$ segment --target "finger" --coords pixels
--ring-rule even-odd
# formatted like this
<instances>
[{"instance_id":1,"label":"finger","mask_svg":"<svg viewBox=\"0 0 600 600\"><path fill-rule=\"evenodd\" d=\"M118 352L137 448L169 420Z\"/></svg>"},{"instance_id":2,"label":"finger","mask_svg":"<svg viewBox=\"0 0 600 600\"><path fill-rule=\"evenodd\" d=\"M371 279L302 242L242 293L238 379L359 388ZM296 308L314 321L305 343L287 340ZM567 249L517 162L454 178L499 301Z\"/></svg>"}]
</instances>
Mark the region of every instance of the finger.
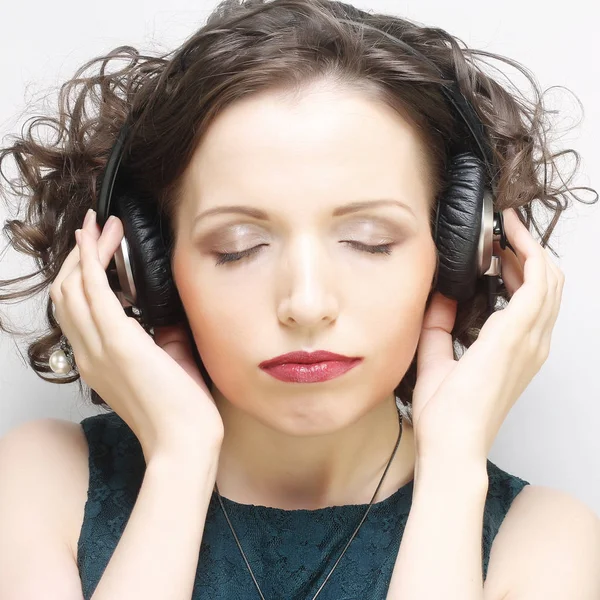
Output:
<instances>
[{"instance_id":1,"label":"finger","mask_svg":"<svg viewBox=\"0 0 600 600\"><path fill-rule=\"evenodd\" d=\"M521 222L513 209L509 209L504 212L504 222L507 235L518 256L519 260L523 261L523 283L516 291L505 310L514 315L520 322L519 330L528 330L532 328L538 319L543 308L548 299L548 285L546 263L546 257L542 247L532 236L528 229Z\"/></svg>"},{"instance_id":2,"label":"finger","mask_svg":"<svg viewBox=\"0 0 600 600\"><path fill-rule=\"evenodd\" d=\"M123 233L121 221L115 217L107 221L102 231L97 223L97 214L93 210L90 218L86 225L82 229L89 233L93 239L97 242L99 259L105 271L114 253L113 244L111 237L115 233L114 228L114 220L117 219L117 224L121 229L121 237ZM117 234L120 228L117 227Z\"/></svg>"},{"instance_id":3,"label":"finger","mask_svg":"<svg viewBox=\"0 0 600 600\"><path fill-rule=\"evenodd\" d=\"M62 311L59 306L62 302L62 297L61 288L63 281L77 269L80 261L80 255L79 246L75 240L74 246L62 265L50 288L50 296L54 309L55 320L59 323L61 322L59 315ZM83 221L82 228L88 230L97 240L101 234L100 229L96 222L96 212L90 208L86 214Z\"/></svg>"},{"instance_id":4,"label":"finger","mask_svg":"<svg viewBox=\"0 0 600 600\"><path fill-rule=\"evenodd\" d=\"M494 241L494 253L500 256L502 264L506 264L508 262L511 266L511 273L508 277L512 277L511 283L506 286L514 287L517 282L516 289L522 284L524 277L523 265L520 258L507 248L502 249L498 241ZM554 290L560 293L558 289L560 280L564 280L564 275L560 269L555 263L553 258L547 248L543 248L544 256L547 261L547 266L550 270L548 272L548 280L549 290ZM516 214L513 209L509 209L511 213ZM515 278L514 273L522 275ZM562 282L560 286L562 290ZM542 246L536 242L537 245Z\"/></svg>"},{"instance_id":5,"label":"finger","mask_svg":"<svg viewBox=\"0 0 600 600\"><path fill-rule=\"evenodd\" d=\"M507 248L503 249L500 247L499 242L494 242L494 254L500 258L501 270L501 277L510 296L513 296L516 291L524 283L524 275L522 266L517 256Z\"/></svg>"},{"instance_id":6,"label":"finger","mask_svg":"<svg viewBox=\"0 0 600 600\"><path fill-rule=\"evenodd\" d=\"M560 269L555 263L548 250L544 249L547 261L547 265L549 288L548 294L549 298L548 307L546 311L545 318L540 322L541 331L539 332L540 344L544 352L549 352L553 330L556 323L560 309L564 284L564 275Z\"/></svg>"},{"instance_id":7,"label":"finger","mask_svg":"<svg viewBox=\"0 0 600 600\"><path fill-rule=\"evenodd\" d=\"M512 245L512 250L507 246L504 252L509 251L517 258L522 268L524 267L525 258L519 248L517 248L513 242L513 236L515 231L519 230L519 226L527 231L529 231L521 221L519 214L515 209L511 208L502 211L505 232L507 240Z\"/></svg>"},{"instance_id":8,"label":"finger","mask_svg":"<svg viewBox=\"0 0 600 600\"><path fill-rule=\"evenodd\" d=\"M524 315L527 307L530 311L528 324L523 324L526 328L526 333L530 343L530 348L537 353L538 357L544 360L549 352L552 334L559 313L562 294L562 290L564 277L553 261L548 250L531 238L535 248L531 247L531 253L536 256L535 260L526 257L526 264L524 270L524 283L528 278L528 274L533 270L539 274L544 273L545 284L541 301L538 294L533 293L532 285L525 286L517 301L511 300L512 305L511 309L516 309ZM534 270L532 266L535 261L539 264ZM528 231L526 227L519 221L522 228Z\"/></svg>"},{"instance_id":9,"label":"finger","mask_svg":"<svg viewBox=\"0 0 600 600\"><path fill-rule=\"evenodd\" d=\"M101 340L97 326L93 320L83 286L81 263L81 247L76 238L75 246L69 257L69 261L64 263L60 275L54 282L55 287L52 294L56 317L63 333L67 338L72 347L78 367L89 356L99 352L101 348ZM90 209L86 215L82 227L92 239L97 240L102 237L99 227L96 222L96 212ZM106 241L107 235L100 242L103 255L107 254L106 247L111 243ZM76 259L76 263L66 275L64 273Z\"/></svg>"},{"instance_id":10,"label":"finger","mask_svg":"<svg viewBox=\"0 0 600 600\"><path fill-rule=\"evenodd\" d=\"M108 283L106 269L112 257L120 245L123 234L123 228L119 219L107 221L100 240L96 241L87 231L81 230L80 235L80 242L82 285L83 289L91 315L101 339L105 342L112 336L117 335L119 326L127 317L120 302Z\"/></svg>"},{"instance_id":11,"label":"finger","mask_svg":"<svg viewBox=\"0 0 600 600\"><path fill-rule=\"evenodd\" d=\"M192 359L192 344L187 331L183 325L155 327L154 331L154 340L157 345L166 351L176 360Z\"/></svg>"},{"instance_id":12,"label":"finger","mask_svg":"<svg viewBox=\"0 0 600 600\"><path fill-rule=\"evenodd\" d=\"M61 307L65 316L60 320L64 322L63 330L73 348L74 355L80 371L86 369L81 367L88 358L99 355L103 347L103 341L93 316L88 298L85 292L84 283L85 264L90 261L88 256L90 252L88 245L96 242L89 231L82 229L75 232L76 242L81 260L60 286L63 291Z\"/></svg>"},{"instance_id":13,"label":"finger","mask_svg":"<svg viewBox=\"0 0 600 600\"><path fill-rule=\"evenodd\" d=\"M185 327L181 324L166 326L159 326L154 328L154 341L161 347L174 342L178 343L189 344L190 342L188 333Z\"/></svg>"},{"instance_id":14,"label":"finger","mask_svg":"<svg viewBox=\"0 0 600 600\"><path fill-rule=\"evenodd\" d=\"M555 262L555 260L548 249L546 247L544 251L546 255L547 261L552 274L553 289L556 297L560 300L560 295L561 297L565 277L563 272L560 268Z\"/></svg>"},{"instance_id":15,"label":"finger","mask_svg":"<svg viewBox=\"0 0 600 600\"><path fill-rule=\"evenodd\" d=\"M457 306L457 302L436 291L433 296L431 304L424 318L417 351L417 378L421 375L423 371L431 361L446 360L454 360L453 343L451 332L455 322Z\"/></svg>"},{"instance_id":16,"label":"finger","mask_svg":"<svg viewBox=\"0 0 600 600\"><path fill-rule=\"evenodd\" d=\"M547 344L547 348L550 348L552 335L555 326L557 322L562 300L564 285L564 276L560 271L557 281L557 285L555 293L555 300L552 311L548 320L545 332L542 337L542 343Z\"/></svg>"},{"instance_id":17,"label":"finger","mask_svg":"<svg viewBox=\"0 0 600 600\"><path fill-rule=\"evenodd\" d=\"M124 228L121 220L115 216L111 216L105 224L101 235L98 240L98 257L103 270L106 271L110 262L120 245L124 235Z\"/></svg>"},{"instance_id":18,"label":"finger","mask_svg":"<svg viewBox=\"0 0 600 600\"><path fill-rule=\"evenodd\" d=\"M113 221L110 221L111 225L107 230L108 220L102 232L96 222L96 214L93 210L88 221L81 231L86 231L97 243L100 261L105 269L106 269L114 253L114 241L110 237L119 232L119 226L121 233L121 238L123 233L123 227L121 221L115 217L117 224L117 229L115 233ZM80 261L73 268L72 273L75 274L80 268ZM78 251L80 254L80 248L77 244Z\"/></svg>"},{"instance_id":19,"label":"finger","mask_svg":"<svg viewBox=\"0 0 600 600\"><path fill-rule=\"evenodd\" d=\"M99 225L97 223L97 212L92 210L90 218L88 222L84 224L83 228L91 234L94 239L98 240L101 236L102 232Z\"/></svg>"},{"instance_id":20,"label":"finger","mask_svg":"<svg viewBox=\"0 0 600 600\"><path fill-rule=\"evenodd\" d=\"M105 270L114 253L114 241L109 237L112 235L119 235L119 230L122 236L123 230L122 223L117 218L117 226L115 231L114 224L110 227L106 224L102 233L96 223L96 213L92 210L84 222L85 224L81 231L85 231L90 235L93 240L97 241L100 260ZM71 291L70 295L73 308L77 308L79 314L82 308L81 302L73 302L73 296L77 295L77 289L83 292L81 274L81 261L79 260L72 269L70 273L60 281L56 280L56 284L61 286L52 294L55 306L57 317L62 310L61 305L63 303L63 294L61 290L66 286L67 279L71 280L67 286ZM76 241L77 256L81 259L81 251L80 244Z\"/></svg>"},{"instance_id":21,"label":"finger","mask_svg":"<svg viewBox=\"0 0 600 600\"><path fill-rule=\"evenodd\" d=\"M78 246L74 237L73 240L74 246L64 261L50 288L50 296L56 308L57 318L59 315L59 310L58 305L60 304L62 295L61 296L60 288L62 283L78 264L80 259ZM91 208L86 214L82 224L82 228L86 226L92 217Z\"/></svg>"},{"instance_id":22,"label":"finger","mask_svg":"<svg viewBox=\"0 0 600 600\"><path fill-rule=\"evenodd\" d=\"M82 270L81 266L84 259L84 252L81 242L81 230L76 230L75 234L80 260L76 266L61 284L61 300L57 306L57 312L60 311L60 317L61 327L73 350L76 362L81 373L82 366L88 358L98 354L101 349L101 340L92 316L83 288Z\"/></svg>"}]
</instances>

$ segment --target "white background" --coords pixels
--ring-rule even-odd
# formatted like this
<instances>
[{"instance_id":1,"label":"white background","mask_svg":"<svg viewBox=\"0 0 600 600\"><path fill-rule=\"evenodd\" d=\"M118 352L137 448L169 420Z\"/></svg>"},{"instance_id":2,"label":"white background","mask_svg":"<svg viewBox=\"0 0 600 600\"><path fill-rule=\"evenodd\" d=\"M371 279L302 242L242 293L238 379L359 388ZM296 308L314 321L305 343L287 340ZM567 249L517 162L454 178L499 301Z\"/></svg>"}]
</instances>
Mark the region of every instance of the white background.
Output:
<instances>
[{"instance_id":1,"label":"white background","mask_svg":"<svg viewBox=\"0 0 600 600\"><path fill-rule=\"evenodd\" d=\"M489 456L494 463L534 484L551 486L570 492L600 512L600 437L597 432L600 419L600 383L599 254L595 243L600 229L600 203L587 207L575 201L553 237L553 245L561 257L557 262L566 276L563 300L548 360L507 417ZM510 0L502 2L417 0L409 2L356 2L360 8L393 13L428 25L442 27L472 47L509 56L526 65L536 76L541 87L564 86L582 100L584 115L570 92L555 89L546 96L548 105L561 111L554 119L557 148L574 148L582 154L580 173L574 183L600 189L600 152L597 141L600 130L600 69L597 51L597 26L588 0L574 0L548 9L547 3ZM202 24L216 2L136 0L93 3L59 0L48 2L11 3L4 7L0 27L0 135L8 146L7 134L18 133L25 118L33 114L55 114L55 93L44 103L42 98L72 76L76 68L89 59L125 43L156 54L174 48ZM77 421L99 410L82 402L76 384L58 386L43 381L28 367L12 338L0 333L0 436L23 421L50 416ZM42 297L3 309L16 323L38 323ZM29 272L31 265L10 251L1 256L0 280ZM494 61L526 94L530 94L522 75ZM0 205L0 221L8 217L5 207ZM16 340L25 357L25 340ZM569 175L572 163L563 163L565 169ZM3 250L7 242L3 236L0 246Z\"/></svg>"}]
</instances>

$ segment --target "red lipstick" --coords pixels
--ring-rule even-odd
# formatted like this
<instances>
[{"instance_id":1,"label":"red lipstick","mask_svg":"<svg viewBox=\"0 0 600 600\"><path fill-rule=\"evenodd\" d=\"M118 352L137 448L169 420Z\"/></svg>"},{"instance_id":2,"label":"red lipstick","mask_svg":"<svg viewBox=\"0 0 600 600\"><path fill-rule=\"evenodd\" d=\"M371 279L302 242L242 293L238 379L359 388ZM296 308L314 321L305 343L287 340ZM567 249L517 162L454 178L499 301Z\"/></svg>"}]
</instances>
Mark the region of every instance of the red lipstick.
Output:
<instances>
[{"instance_id":1,"label":"red lipstick","mask_svg":"<svg viewBox=\"0 0 600 600\"><path fill-rule=\"evenodd\" d=\"M285 382L310 383L325 381L342 375L362 361L362 357L350 357L326 351L321 350L312 352L299 351L288 353L260 363L259 367L275 378Z\"/></svg>"}]
</instances>

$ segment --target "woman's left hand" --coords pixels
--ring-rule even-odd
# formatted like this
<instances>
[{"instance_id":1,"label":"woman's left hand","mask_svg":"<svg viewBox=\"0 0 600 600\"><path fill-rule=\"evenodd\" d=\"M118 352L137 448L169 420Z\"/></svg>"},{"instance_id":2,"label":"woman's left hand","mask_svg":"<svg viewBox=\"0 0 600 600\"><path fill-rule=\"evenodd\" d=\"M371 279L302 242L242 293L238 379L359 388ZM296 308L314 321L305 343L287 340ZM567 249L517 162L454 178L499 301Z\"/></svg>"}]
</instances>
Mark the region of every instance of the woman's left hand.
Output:
<instances>
[{"instance_id":1,"label":"woman's left hand","mask_svg":"<svg viewBox=\"0 0 600 600\"><path fill-rule=\"evenodd\" d=\"M502 277L511 298L506 308L492 314L484 324L477 339L458 360L454 359L451 331L455 323L457 303L436 291L425 315L417 353L417 380L413 395L412 416L417 458L473 461L485 464L488 453L507 414L548 357L552 332L559 312L565 275L552 261L548 251L535 241L514 210L509 209L503 212L506 234L517 255L507 249L503 251L495 241L495 254L501 255Z\"/></svg>"}]
</instances>

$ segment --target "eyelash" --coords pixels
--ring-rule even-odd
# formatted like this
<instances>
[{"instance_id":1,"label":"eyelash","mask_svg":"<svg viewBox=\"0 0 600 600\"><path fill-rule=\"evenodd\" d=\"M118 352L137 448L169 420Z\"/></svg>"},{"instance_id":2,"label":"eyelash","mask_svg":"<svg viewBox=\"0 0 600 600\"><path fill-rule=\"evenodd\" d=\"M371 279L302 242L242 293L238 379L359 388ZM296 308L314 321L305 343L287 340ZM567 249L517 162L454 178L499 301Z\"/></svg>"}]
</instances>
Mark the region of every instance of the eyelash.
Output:
<instances>
[{"instance_id":1,"label":"eyelash","mask_svg":"<svg viewBox=\"0 0 600 600\"><path fill-rule=\"evenodd\" d=\"M265 244L259 245L244 251L233 253L215 253L218 258L216 265L220 265L238 261L254 253ZM387 255L391 254L392 243L379 245L369 245L351 241L346 241L349 245L367 253L374 254L382 254Z\"/></svg>"}]
</instances>

